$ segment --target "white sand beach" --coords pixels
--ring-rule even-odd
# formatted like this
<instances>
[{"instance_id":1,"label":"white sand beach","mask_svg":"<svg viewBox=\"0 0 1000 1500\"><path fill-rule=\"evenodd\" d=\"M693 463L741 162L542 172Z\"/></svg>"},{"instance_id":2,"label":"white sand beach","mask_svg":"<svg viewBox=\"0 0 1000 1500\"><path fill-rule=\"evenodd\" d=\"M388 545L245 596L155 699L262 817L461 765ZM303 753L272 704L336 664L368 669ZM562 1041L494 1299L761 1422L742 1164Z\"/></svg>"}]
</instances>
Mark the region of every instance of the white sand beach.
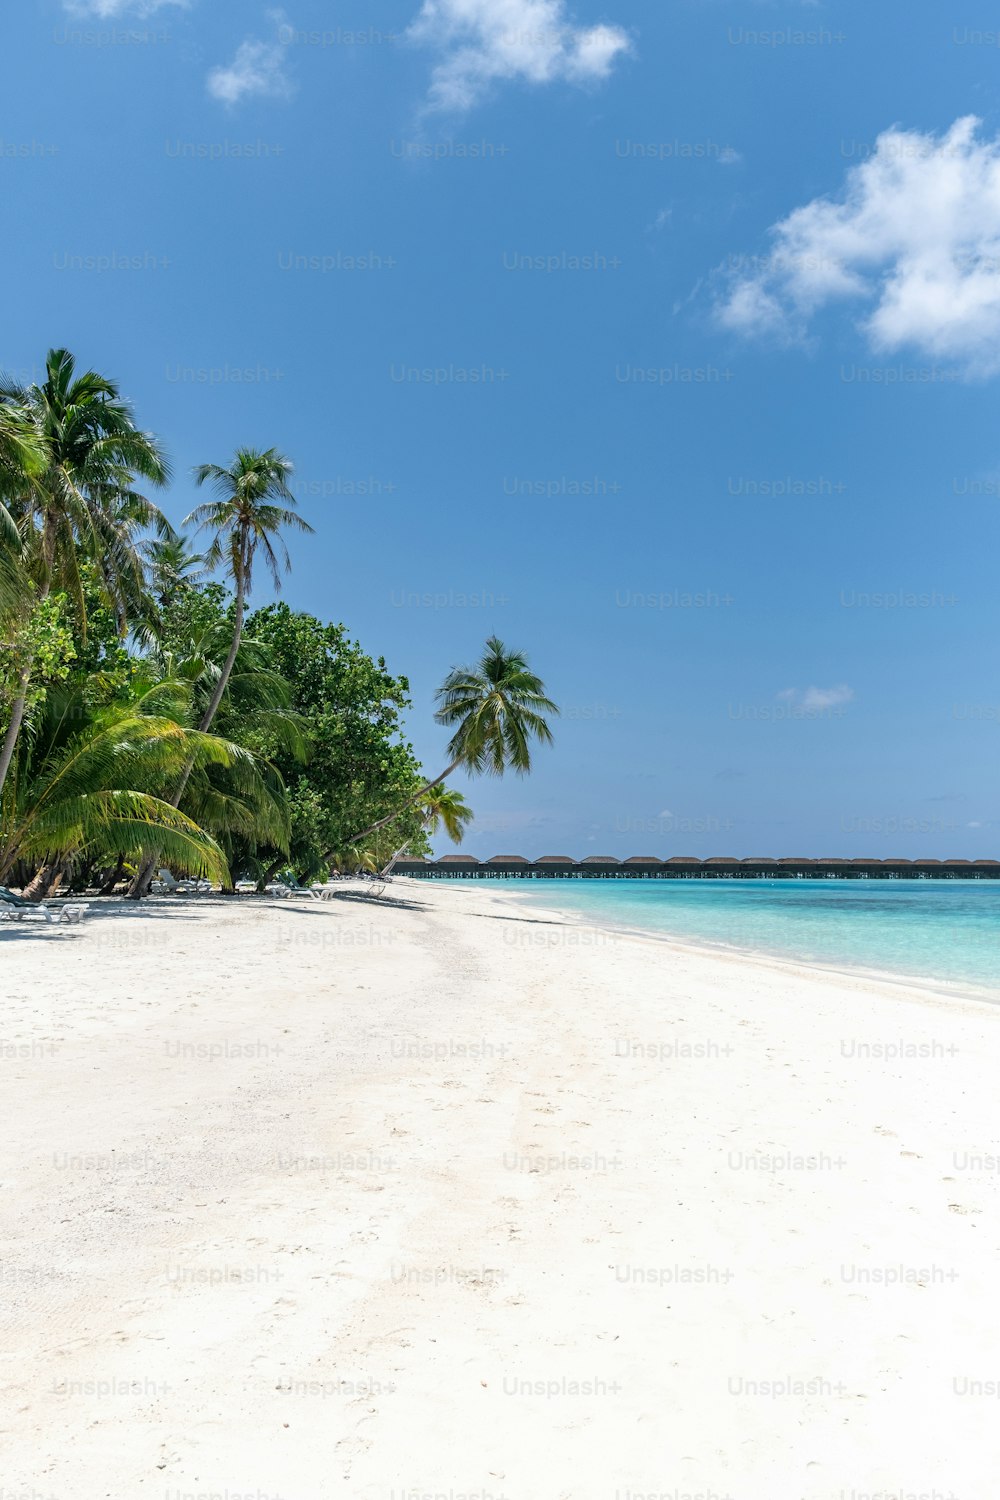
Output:
<instances>
[{"instance_id":1,"label":"white sand beach","mask_svg":"<svg viewBox=\"0 0 1000 1500\"><path fill-rule=\"evenodd\" d=\"M91 1500L208 1495L292 1500L505 1497L518 1500L634 1500L647 1495L748 1500L852 1500L905 1494L987 1500L1000 1472L1000 1316L997 1303L1000 1010L905 988L604 933L522 903L513 892L397 880L381 903L346 891L334 902L157 898L140 909L96 901L84 926L1 928L3 1171L2 1493Z\"/></svg>"}]
</instances>

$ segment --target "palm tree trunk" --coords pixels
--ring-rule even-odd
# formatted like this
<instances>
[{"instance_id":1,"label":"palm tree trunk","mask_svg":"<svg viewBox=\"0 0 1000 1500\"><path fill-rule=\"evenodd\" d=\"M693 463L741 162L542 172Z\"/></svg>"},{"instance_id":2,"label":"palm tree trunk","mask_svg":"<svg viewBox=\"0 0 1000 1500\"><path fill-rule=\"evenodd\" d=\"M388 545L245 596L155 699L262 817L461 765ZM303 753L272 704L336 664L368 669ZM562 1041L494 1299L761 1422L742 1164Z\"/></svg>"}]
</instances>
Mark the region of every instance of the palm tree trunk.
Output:
<instances>
[{"instance_id":1,"label":"palm tree trunk","mask_svg":"<svg viewBox=\"0 0 1000 1500\"><path fill-rule=\"evenodd\" d=\"M205 733L209 731L227 687L237 656L243 631L245 604L243 579L242 574L237 584L236 604L233 639L228 655L211 700L199 726L200 732Z\"/></svg>"},{"instance_id":2,"label":"palm tree trunk","mask_svg":"<svg viewBox=\"0 0 1000 1500\"><path fill-rule=\"evenodd\" d=\"M288 863L288 858L284 855L280 855L271 865L266 872L262 875L257 884L257 893L263 893L270 882L274 880L279 870Z\"/></svg>"},{"instance_id":3,"label":"palm tree trunk","mask_svg":"<svg viewBox=\"0 0 1000 1500\"><path fill-rule=\"evenodd\" d=\"M199 725L199 732L208 733L229 682L238 652L243 631L245 607L244 573L242 569L237 582L236 604L233 639L225 662L208 707ZM156 850L146 855L128 893L127 900L141 900L146 896L155 870L158 854ZM192 760L184 770L177 788L169 800L172 807L178 809L194 767Z\"/></svg>"},{"instance_id":4,"label":"palm tree trunk","mask_svg":"<svg viewBox=\"0 0 1000 1500\"><path fill-rule=\"evenodd\" d=\"M23 890L22 894L24 899L32 901L41 902L45 897L59 872L59 863L45 863L37 872L33 879Z\"/></svg>"},{"instance_id":5,"label":"palm tree trunk","mask_svg":"<svg viewBox=\"0 0 1000 1500\"><path fill-rule=\"evenodd\" d=\"M17 696L12 706L11 717L0 752L0 791L1 795L8 774L25 714L28 688L33 661L29 660L22 670L18 681ZM39 603L48 598L51 585L51 552L55 542L50 538L48 524L43 547L46 560L46 574L38 592Z\"/></svg>"},{"instance_id":6,"label":"palm tree trunk","mask_svg":"<svg viewBox=\"0 0 1000 1500\"><path fill-rule=\"evenodd\" d=\"M395 851L387 864L380 873L383 878L391 874L392 870L397 862L407 849L413 840L409 839ZM430 824L431 818L431 814L425 814L423 821L423 827L425 831Z\"/></svg>"},{"instance_id":7,"label":"palm tree trunk","mask_svg":"<svg viewBox=\"0 0 1000 1500\"><path fill-rule=\"evenodd\" d=\"M112 895L116 886L123 876L125 867L125 855L119 854L115 868L107 876L100 888L99 895L108 897Z\"/></svg>"},{"instance_id":8,"label":"palm tree trunk","mask_svg":"<svg viewBox=\"0 0 1000 1500\"><path fill-rule=\"evenodd\" d=\"M411 806L430 790L441 784L462 763L462 757L457 757L438 777L422 786L406 800L398 810L345 841L349 844L356 843L400 818ZM323 857L327 859L332 858L332 850Z\"/></svg>"},{"instance_id":9,"label":"palm tree trunk","mask_svg":"<svg viewBox=\"0 0 1000 1500\"><path fill-rule=\"evenodd\" d=\"M10 720L0 752L0 792L1 794L11 764L25 713L27 688L30 676L30 666L22 671L18 685L18 696L13 703Z\"/></svg>"}]
</instances>

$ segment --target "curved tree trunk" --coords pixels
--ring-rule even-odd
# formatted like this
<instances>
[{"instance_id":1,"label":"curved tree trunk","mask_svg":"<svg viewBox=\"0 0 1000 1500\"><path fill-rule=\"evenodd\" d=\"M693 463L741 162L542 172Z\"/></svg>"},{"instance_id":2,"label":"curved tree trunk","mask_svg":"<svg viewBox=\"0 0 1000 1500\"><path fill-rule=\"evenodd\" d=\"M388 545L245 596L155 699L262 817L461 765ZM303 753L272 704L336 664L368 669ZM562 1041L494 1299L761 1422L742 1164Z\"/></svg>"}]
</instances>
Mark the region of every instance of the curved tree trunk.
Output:
<instances>
[{"instance_id":1,"label":"curved tree trunk","mask_svg":"<svg viewBox=\"0 0 1000 1500\"><path fill-rule=\"evenodd\" d=\"M461 763L463 757L457 757L438 777L422 786L406 800L398 810L345 841L349 844L356 843L400 818L411 806L430 790L441 784ZM333 858L333 850L323 857L327 859Z\"/></svg>"},{"instance_id":2,"label":"curved tree trunk","mask_svg":"<svg viewBox=\"0 0 1000 1500\"><path fill-rule=\"evenodd\" d=\"M30 676L30 667L22 672L18 687L19 694L12 707L11 716L0 751L0 792L1 794L12 761L17 741L23 721L26 707L26 691Z\"/></svg>"},{"instance_id":3,"label":"curved tree trunk","mask_svg":"<svg viewBox=\"0 0 1000 1500\"><path fill-rule=\"evenodd\" d=\"M383 878L390 875L396 863L406 851L412 840L408 840L396 850L389 861L380 873ZM425 815L423 822L423 827L426 832L430 822L430 815Z\"/></svg>"},{"instance_id":4,"label":"curved tree trunk","mask_svg":"<svg viewBox=\"0 0 1000 1500\"><path fill-rule=\"evenodd\" d=\"M119 854L116 866L107 876L99 891L99 895L110 897L113 893L116 886L123 877L125 872L125 860L123 855Z\"/></svg>"},{"instance_id":5,"label":"curved tree trunk","mask_svg":"<svg viewBox=\"0 0 1000 1500\"><path fill-rule=\"evenodd\" d=\"M18 681L17 696L12 706L11 716L0 751L0 791L1 795L10 768L26 709L27 694L33 663L30 659L22 670ZM47 522L43 544L43 554L46 565L46 576L38 591L38 601L42 602L47 599L51 586L52 553L54 546L54 538Z\"/></svg>"},{"instance_id":6,"label":"curved tree trunk","mask_svg":"<svg viewBox=\"0 0 1000 1500\"><path fill-rule=\"evenodd\" d=\"M288 863L288 857L282 854L274 861L257 883L257 893L263 893L266 887L276 876L279 870Z\"/></svg>"},{"instance_id":7,"label":"curved tree trunk","mask_svg":"<svg viewBox=\"0 0 1000 1500\"><path fill-rule=\"evenodd\" d=\"M22 895L25 900L40 902L44 900L60 871L59 863L46 863L37 872L33 879L22 891Z\"/></svg>"}]
</instances>

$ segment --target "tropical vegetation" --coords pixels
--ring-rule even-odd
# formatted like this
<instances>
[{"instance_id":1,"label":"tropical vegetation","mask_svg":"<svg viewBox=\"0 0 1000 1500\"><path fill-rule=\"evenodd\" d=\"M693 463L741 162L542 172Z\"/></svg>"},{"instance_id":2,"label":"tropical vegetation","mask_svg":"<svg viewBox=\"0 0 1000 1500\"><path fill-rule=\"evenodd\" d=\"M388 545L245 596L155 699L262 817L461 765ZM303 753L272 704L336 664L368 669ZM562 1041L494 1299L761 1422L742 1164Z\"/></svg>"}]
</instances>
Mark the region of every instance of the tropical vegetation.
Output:
<instances>
[{"instance_id":1,"label":"tropical vegetation","mask_svg":"<svg viewBox=\"0 0 1000 1500\"><path fill-rule=\"evenodd\" d=\"M410 703L408 680L365 652L344 628L276 602L250 608L261 566L276 592L290 566L287 537L313 529L295 505L291 461L275 448L241 448L229 463L204 463L193 477L213 493L175 530L150 494L166 488L171 470L158 439L142 430L115 382L91 369L81 372L68 350L51 351L40 383L28 387L0 380L0 882L39 900L59 886L143 896L157 867L207 878L230 892L239 879L265 884L280 874L306 882L336 869L386 871L405 853L424 854L439 831L459 843L473 814L460 793L444 783L454 771L499 775L530 770L530 745L551 740L548 717L557 711L523 656L492 638L476 667L452 669L439 692L438 723L453 729L447 770L428 781L403 730Z\"/></svg>"}]
</instances>

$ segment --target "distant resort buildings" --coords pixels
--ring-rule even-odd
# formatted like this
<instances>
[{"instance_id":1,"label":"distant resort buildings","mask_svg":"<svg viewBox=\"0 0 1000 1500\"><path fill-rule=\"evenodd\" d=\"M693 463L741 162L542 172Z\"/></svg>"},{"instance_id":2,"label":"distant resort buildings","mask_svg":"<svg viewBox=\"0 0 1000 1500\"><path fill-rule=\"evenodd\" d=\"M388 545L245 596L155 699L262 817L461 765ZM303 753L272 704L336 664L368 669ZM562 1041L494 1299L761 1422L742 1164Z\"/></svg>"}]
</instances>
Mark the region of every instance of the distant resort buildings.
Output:
<instances>
[{"instance_id":1,"label":"distant resort buildings","mask_svg":"<svg viewBox=\"0 0 1000 1500\"><path fill-rule=\"evenodd\" d=\"M468 855L447 855L439 859L403 858L394 866L397 874L425 878L492 879L612 878L617 879L768 879L773 878L828 879L1000 879L1000 861L951 859L799 858L670 857L635 856L622 860L612 856L591 855L579 861L567 855L547 855L533 861L519 855L498 855L484 861Z\"/></svg>"}]
</instances>

